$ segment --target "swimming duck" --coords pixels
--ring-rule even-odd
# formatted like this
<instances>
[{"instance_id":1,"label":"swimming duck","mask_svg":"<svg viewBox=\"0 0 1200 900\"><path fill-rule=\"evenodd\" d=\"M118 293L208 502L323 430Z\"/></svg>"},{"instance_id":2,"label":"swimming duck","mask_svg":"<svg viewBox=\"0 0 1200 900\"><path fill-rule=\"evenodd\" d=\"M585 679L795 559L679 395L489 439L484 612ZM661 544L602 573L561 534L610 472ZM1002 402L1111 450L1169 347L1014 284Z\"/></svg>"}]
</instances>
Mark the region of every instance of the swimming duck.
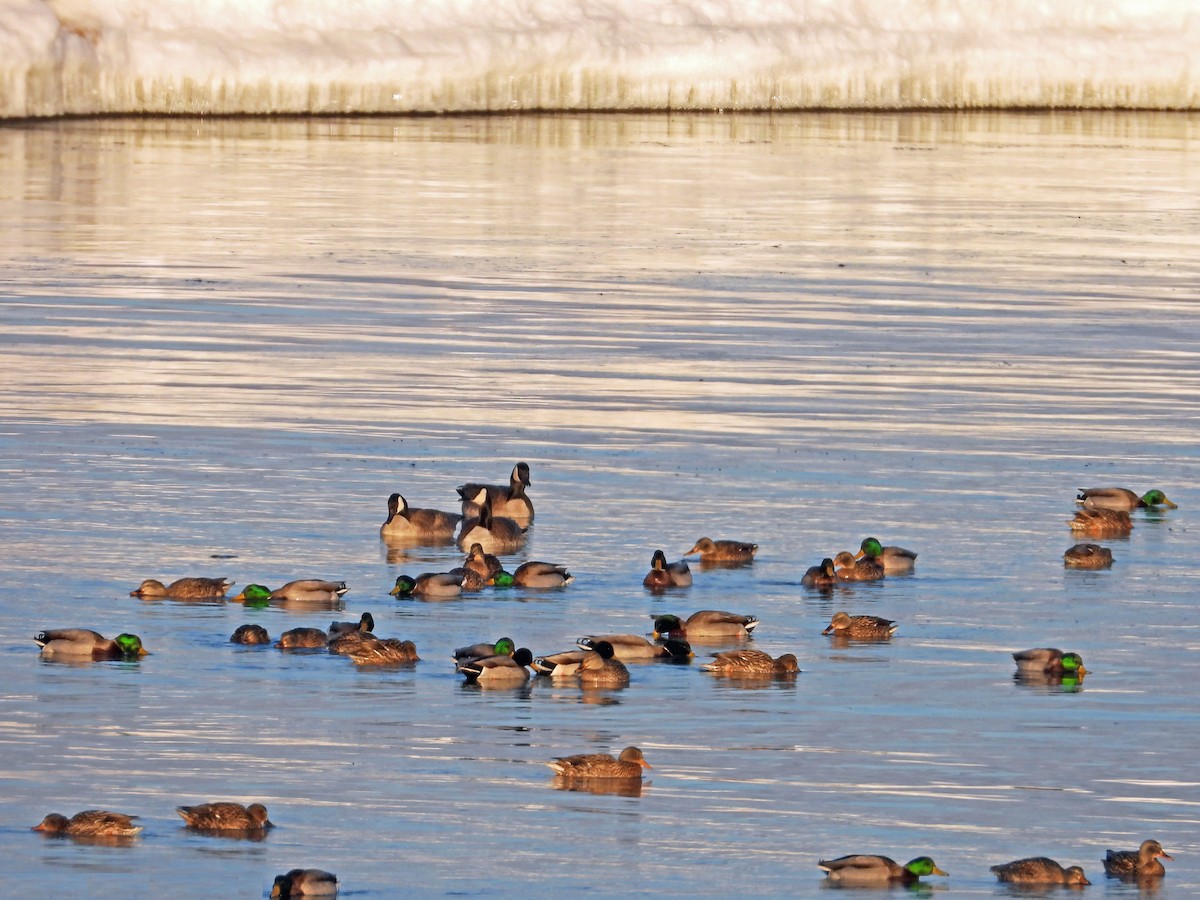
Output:
<instances>
[{"instance_id":1,"label":"swimming duck","mask_svg":"<svg viewBox=\"0 0 1200 900\"><path fill-rule=\"evenodd\" d=\"M488 586L488 580L483 578L480 574L473 569L467 568L464 565L451 569L448 574L459 580L460 586L462 592L477 592L482 590Z\"/></svg>"},{"instance_id":2,"label":"swimming duck","mask_svg":"<svg viewBox=\"0 0 1200 900\"><path fill-rule=\"evenodd\" d=\"M188 827L206 830L254 831L273 827L273 823L269 822L267 810L262 804L256 803L245 806L235 802L215 802L191 806L177 806L176 810Z\"/></svg>"},{"instance_id":3,"label":"swimming duck","mask_svg":"<svg viewBox=\"0 0 1200 900\"><path fill-rule=\"evenodd\" d=\"M691 550L682 555L686 557L699 554L703 563L747 563L753 560L754 556L758 549L758 544L728 540L713 540L707 537L702 537L696 541Z\"/></svg>"},{"instance_id":4,"label":"swimming duck","mask_svg":"<svg viewBox=\"0 0 1200 900\"><path fill-rule=\"evenodd\" d=\"M1084 667L1081 656L1074 652L1064 652L1055 648L1035 648L1012 653L1019 672L1038 674L1057 675L1068 674L1085 675L1087 671Z\"/></svg>"},{"instance_id":5,"label":"swimming duck","mask_svg":"<svg viewBox=\"0 0 1200 900\"><path fill-rule=\"evenodd\" d=\"M996 875L999 881L1018 884L1041 884L1090 885L1086 877L1082 868L1078 866L1065 868L1055 861L1046 857L1034 857L1016 860L1008 863L991 866L989 870Z\"/></svg>"},{"instance_id":6,"label":"swimming duck","mask_svg":"<svg viewBox=\"0 0 1200 900\"><path fill-rule=\"evenodd\" d=\"M230 641L234 643L249 645L259 645L269 643L270 639L267 631L263 626L249 622L238 627L231 636Z\"/></svg>"},{"instance_id":7,"label":"swimming duck","mask_svg":"<svg viewBox=\"0 0 1200 900\"><path fill-rule=\"evenodd\" d=\"M1063 557L1065 567L1083 569L1096 569L1112 567L1113 558L1111 550L1094 543L1077 543L1064 552Z\"/></svg>"},{"instance_id":8,"label":"swimming duck","mask_svg":"<svg viewBox=\"0 0 1200 900\"><path fill-rule=\"evenodd\" d=\"M1159 860L1160 858L1169 860L1174 859L1164 851L1160 842L1153 840L1144 840L1137 851L1120 851L1108 850L1103 863L1107 877L1130 878L1151 878L1165 876L1165 868Z\"/></svg>"},{"instance_id":9,"label":"swimming duck","mask_svg":"<svg viewBox=\"0 0 1200 900\"><path fill-rule=\"evenodd\" d=\"M456 541L459 548L465 550L475 543L479 543L485 552L502 553L512 553L522 548L526 539L525 530L514 520L508 517L494 516L489 507L481 505L477 517L463 520Z\"/></svg>"},{"instance_id":10,"label":"swimming duck","mask_svg":"<svg viewBox=\"0 0 1200 900\"><path fill-rule=\"evenodd\" d=\"M390 594L397 597L416 596L431 599L445 599L459 596L462 591L462 576L446 573L423 573L415 578L405 575L398 576Z\"/></svg>"},{"instance_id":11,"label":"swimming duck","mask_svg":"<svg viewBox=\"0 0 1200 900\"><path fill-rule=\"evenodd\" d=\"M235 582L227 578L187 577L174 581L168 586L155 579L146 579L134 590L130 592L129 596L143 598L155 598L170 597L178 599L196 599L223 598L228 590Z\"/></svg>"},{"instance_id":12,"label":"swimming duck","mask_svg":"<svg viewBox=\"0 0 1200 900\"><path fill-rule=\"evenodd\" d=\"M133 824L133 820L139 817L103 810L84 810L70 817L55 813L47 814L39 825L33 826L31 830L53 835L65 835L75 837L132 837L142 831L144 827Z\"/></svg>"},{"instance_id":13,"label":"swimming duck","mask_svg":"<svg viewBox=\"0 0 1200 900\"><path fill-rule=\"evenodd\" d=\"M452 539L455 531L462 519L461 515L430 508L410 508L402 494L392 493L388 500L388 518L380 528L380 536L385 539L409 539L415 541L448 541Z\"/></svg>"},{"instance_id":14,"label":"swimming duck","mask_svg":"<svg viewBox=\"0 0 1200 900\"><path fill-rule=\"evenodd\" d=\"M825 557L820 565L810 566L800 581L803 586L823 589L830 588L838 583L837 571L832 558Z\"/></svg>"},{"instance_id":15,"label":"swimming duck","mask_svg":"<svg viewBox=\"0 0 1200 900\"><path fill-rule=\"evenodd\" d=\"M351 621L332 621L328 631L329 639L349 632L370 633L374 631L375 623L372 614L364 611L357 622Z\"/></svg>"},{"instance_id":16,"label":"swimming duck","mask_svg":"<svg viewBox=\"0 0 1200 900\"><path fill-rule=\"evenodd\" d=\"M328 635L320 629L309 627L298 627L284 632L275 646L280 649L301 649L326 648L328 643Z\"/></svg>"},{"instance_id":17,"label":"swimming duck","mask_svg":"<svg viewBox=\"0 0 1200 900\"><path fill-rule=\"evenodd\" d=\"M341 651L358 665L391 665L418 661L417 649L412 641L393 638L380 639L370 635L364 635L358 642Z\"/></svg>"},{"instance_id":18,"label":"swimming duck","mask_svg":"<svg viewBox=\"0 0 1200 900\"><path fill-rule=\"evenodd\" d=\"M232 600L254 604L262 604L272 601L280 601L300 603L322 603L337 602L349 589L345 582L336 582L312 579L290 581L274 591L260 584L249 584Z\"/></svg>"},{"instance_id":19,"label":"swimming duck","mask_svg":"<svg viewBox=\"0 0 1200 900\"><path fill-rule=\"evenodd\" d=\"M1099 508L1129 511L1141 508L1156 509L1160 507L1177 508L1177 504L1169 500L1161 490L1153 489L1140 496L1131 490L1117 487L1080 489L1076 502L1081 504L1086 508Z\"/></svg>"},{"instance_id":20,"label":"swimming duck","mask_svg":"<svg viewBox=\"0 0 1200 900\"><path fill-rule=\"evenodd\" d=\"M689 643L684 640L669 639L658 643L652 643L640 635L628 634L610 634L580 637L576 644L586 650L593 650L598 643L606 642L613 647L615 658L624 661L642 661L656 659L689 660L693 655Z\"/></svg>"},{"instance_id":21,"label":"swimming duck","mask_svg":"<svg viewBox=\"0 0 1200 900\"><path fill-rule=\"evenodd\" d=\"M651 568L643 581L643 586L653 591L658 591L676 587L689 587L693 582L692 576L686 561L682 560L669 564L663 550L657 550L653 552Z\"/></svg>"},{"instance_id":22,"label":"swimming duck","mask_svg":"<svg viewBox=\"0 0 1200 900\"><path fill-rule=\"evenodd\" d=\"M472 544L462 567L475 571L482 578L485 583L504 567L495 555L484 552L482 545L477 542Z\"/></svg>"},{"instance_id":23,"label":"swimming duck","mask_svg":"<svg viewBox=\"0 0 1200 900\"><path fill-rule=\"evenodd\" d=\"M714 659L700 666L703 670L726 676L760 676L793 675L800 672L797 658L792 654L784 654L777 658L773 658L765 652L753 649L736 649L713 654Z\"/></svg>"},{"instance_id":24,"label":"swimming duck","mask_svg":"<svg viewBox=\"0 0 1200 900\"><path fill-rule=\"evenodd\" d=\"M41 654L48 657L55 656L89 657L95 660L134 660L148 654L137 635L123 633L109 640L95 631L78 628L48 629L38 633L34 639L41 649Z\"/></svg>"},{"instance_id":25,"label":"swimming duck","mask_svg":"<svg viewBox=\"0 0 1200 900\"><path fill-rule=\"evenodd\" d=\"M506 685L523 683L529 679L528 667L532 662L532 653L526 648L519 648L511 655L500 655L459 663L456 670L464 675L467 683L494 684Z\"/></svg>"},{"instance_id":26,"label":"swimming duck","mask_svg":"<svg viewBox=\"0 0 1200 900\"><path fill-rule=\"evenodd\" d=\"M839 581L844 582L863 582L879 580L885 577L885 571L882 565L874 560L866 557L858 559L848 551L842 551L835 556L833 560Z\"/></svg>"},{"instance_id":27,"label":"swimming duck","mask_svg":"<svg viewBox=\"0 0 1200 900\"><path fill-rule=\"evenodd\" d=\"M1127 536L1134 526L1127 511L1102 508L1090 508L1086 507L1078 510L1069 522L1070 530L1076 533L1097 537L1116 537Z\"/></svg>"},{"instance_id":28,"label":"swimming duck","mask_svg":"<svg viewBox=\"0 0 1200 900\"><path fill-rule=\"evenodd\" d=\"M677 615L661 615L654 618L654 638L666 637L694 640L708 638L721 638L746 639L759 623L756 617L715 610L700 610L681 621Z\"/></svg>"},{"instance_id":29,"label":"swimming duck","mask_svg":"<svg viewBox=\"0 0 1200 900\"><path fill-rule=\"evenodd\" d=\"M867 537L861 543L856 559L868 558L881 565L886 574L897 574L911 572L914 568L918 553L898 546L883 546L881 542L873 537Z\"/></svg>"},{"instance_id":30,"label":"swimming duck","mask_svg":"<svg viewBox=\"0 0 1200 900\"><path fill-rule=\"evenodd\" d=\"M485 658L492 656L503 655L512 656L516 649L514 641L509 637L502 637L494 643L482 642L458 648L454 652L453 658L457 664Z\"/></svg>"},{"instance_id":31,"label":"swimming duck","mask_svg":"<svg viewBox=\"0 0 1200 900\"><path fill-rule=\"evenodd\" d=\"M531 485L528 463L518 462L513 468L508 486L477 483L469 483L459 486L456 490L464 504L464 515L471 516L477 515L478 509L485 501L493 514L513 519L521 526L527 527L534 521L534 508L524 489ZM479 495L482 490L485 495L482 499Z\"/></svg>"},{"instance_id":32,"label":"swimming duck","mask_svg":"<svg viewBox=\"0 0 1200 900\"><path fill-rule=\"evenodd\" d=\"M530 561L519 566L512 574L502 569L491 577L490 583L497 587L518 586L532 588L560 588L573 582L574 577L565 566L537 561Z\"/></svg>"},{"instance_id":33,"label":"swimming duck","mask_svg":"<svg viewBox=\"0 0 1200 900\"><path fill-rule=\"evenodd\" d=\"M884 640L891 637L898 627L894 621L879 617L867 615L851 616L846 611L840 611L834 614L829 625L821 634L844 637L854 640Z\"/></svg>"},{"instance_id":34,"label":"swimming duck","mask_svg":"<svg viewBox=\"0 0 1200 900\"><path fill-rule=\"evenodd\" d=\"M630 746L621 751L620 755L615 758L608 754L582 754L558 758L546 763L558 775L567 777L588 778L641 778L643 769L653 768L645 759L642 751L637 746Z\"/></svg>"},{"instance_id":35,"label":"swimming duck","mask_svg":"<svg viewBox=\"0 0 1200 900\"><path fill-rule=\"evenodd\" d=\"M312 868L306 869L297 868L277 876L274 881L271 893L272 900L289 900L293 897L334 896L338 891L338 880L336 875L326 871Z\"/></svg>"},{"instance_id":36,"label":"swimming duck","mask_svg":"<svg viewBox=\"0 0 1200 900\"><path fill-rule=\"evenodd\" d=\"M537 674L549 676L556 679L576 677L584 655L592 651L576 649L543 656L535 657L530 665Z\"/></svg>"},{"instance_id":37,"label":"swimming duck","mask_svg":"<svg viewBox=\"0 0 1200 900\"><path fill-rule=\"evenodd\" d=\"M917 882L921 876L932 875L945 876L949 874L938 868L929 856L918 857L901 866L887 856L869 855L848 855L836 859L819 861L818 865L827 872L830 880L841 881L852 884L882 884L892 882L908 885Z\"/></svg>"},{"instance_id":38,"label":"swimming duck","mask_svg":"<svg viewBox=\"0 0 1200 900\"><path fill-rule=\"evenodd\" d=\"M605 641L598 641L593 644L591 649L585 652L578 665L576 674L581 684L586 687L622 687L629 684L630 678L628 670L620 660L616 659L613 646Z\"/></svg>"}]
</instances>

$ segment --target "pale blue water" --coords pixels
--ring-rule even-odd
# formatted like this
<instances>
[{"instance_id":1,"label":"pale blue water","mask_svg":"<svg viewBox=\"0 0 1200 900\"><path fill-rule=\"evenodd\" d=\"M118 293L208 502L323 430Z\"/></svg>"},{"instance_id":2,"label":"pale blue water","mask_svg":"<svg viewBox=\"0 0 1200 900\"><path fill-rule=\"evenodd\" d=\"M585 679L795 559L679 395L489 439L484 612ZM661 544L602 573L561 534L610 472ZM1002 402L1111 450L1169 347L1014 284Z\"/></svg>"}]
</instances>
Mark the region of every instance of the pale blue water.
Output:
<instances>
[{"instance_id":1,"label":"pale blue water","mask_svg":"<svg viewBox=\"0 0 1200 900\"><path fill-rule=\"evenodd\" d=\"M337 871L347 896L473 893L817 894L820 858L854 852L935 856L954 894L1004 895L987 866L1036 853L1085 866L1095 896L1137 891L1102 877L1103 850L1157 837L1174 857L1158 897L1193 896L1200 887L1196 778L1198 634L1190 524L1200 501L1196 122L1193 116L833 116L417 120L67 122L0 130L2 236L0 536L8 587L0 598L0 831L6 895L260 896L277 873L301 864ZM739 687L686 666L638 665L628 690L598 694L540 680L514 692L463 688L447 657L455 646L508 633L539 653L565 649L585 632L649 631L651 614L720 607L759 616L756 647L801 658L795 683ZM524 557L568 563L578 580L561 593L514 591L434 604L389 598L395 575L448 568L461 557L450 547L392 553L376 536L392 490L416 504L451 508L464 480L502 481L518 459L530 462L537 519ZM414 639L424 659L410 670L358 671L344 658L229 645L235 626L258 620L272 633L372 611L380 634ZM1063 571L1075 488L1101 483L1164 489L1180 509L1136 518L1110 572ZM130 599L142 578L227 574L241 586L315 575L349 582L343 613ZM804 568L870 534L919 551L917 574L822 595L799 587ZM639 744L654 767L638 797L555 791L547 758ZM655 547L676 559L701 534L759 542L752 568L696 571L694 587L659 599L640 588ZM73 666L40 660L32 634L58 625L140 633L152 654L140 663ZM263 842L226 841L184 832L173 806L218 799L265 802L277 827ZM129 847L89 847L28 832L44 814L99 807L141 815L146 832ZM1077 694L1014 685L1010 652L1045 644L1081 651L1091 672ZM834 648L820 631L838 608L899 620L889 645Z\"/></svg>"}]
</instances>

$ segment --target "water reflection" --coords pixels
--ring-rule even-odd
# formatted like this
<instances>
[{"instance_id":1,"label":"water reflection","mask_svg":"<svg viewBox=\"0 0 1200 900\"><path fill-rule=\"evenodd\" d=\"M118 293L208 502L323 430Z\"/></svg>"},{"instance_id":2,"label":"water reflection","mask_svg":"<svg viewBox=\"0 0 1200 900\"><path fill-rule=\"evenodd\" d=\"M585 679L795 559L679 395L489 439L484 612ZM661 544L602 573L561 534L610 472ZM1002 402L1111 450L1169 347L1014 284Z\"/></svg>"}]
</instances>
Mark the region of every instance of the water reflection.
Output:
<instances>
[{"instance_id":1,"label":"water reflection","mask_svg":"<svg viewBox=\"0 0 1200 900\"><path fill-rule=\"evenodd\" d=\"M609 778L569 777L557 775L551 779L552 788L560 791L581 792L599 795L611 795L627 797L641 797L648 783L641 778Z\"/></svg>"}]
</instances>

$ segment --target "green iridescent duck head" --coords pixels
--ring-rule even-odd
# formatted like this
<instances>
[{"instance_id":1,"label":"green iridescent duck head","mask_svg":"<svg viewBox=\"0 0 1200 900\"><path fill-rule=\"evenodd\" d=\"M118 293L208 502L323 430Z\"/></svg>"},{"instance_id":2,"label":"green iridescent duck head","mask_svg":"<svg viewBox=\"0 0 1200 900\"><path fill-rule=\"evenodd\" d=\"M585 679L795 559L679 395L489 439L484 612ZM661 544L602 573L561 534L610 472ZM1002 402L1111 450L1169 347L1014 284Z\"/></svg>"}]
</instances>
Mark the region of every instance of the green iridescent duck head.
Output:
<instances>
[{"instance_id":1,"label":"green iridescent duck head","mask_svg":"<svg viewBox=\"0 0 1200 900\"><path fill-rule=\"evenodd\" d=\"M513 586L515 582L514 575L500 568L488 581L491 586L504 588Z\"/></svg>"},{"instance_id":2,"label":"green iridescent duck head","mask_svg":"<svg viewBox=\"0 0 1200 900\"><path fill-rule=\"evenodd\" d=\"M1154 489L1145 493L1140 499L1142 504L1147 507L1158 507L1162 506L1173 509L1177 508L1177 504L1169 500L1161 490Z\"/></svg>"},{"instance_id":3,"label":"green iridescent duck head","mask_svg":"<svg viewBox=\"0 0 1200 900\"><path fill-rule=\"evenodd\" d=\"M949 874L937 867L932 858L925 856L921 856L910 861L903 867L909 872L918 877L922 876L935 875L946 876Z\"/></svg>"},{"instance_id":4,"label":"green iridescent duck head","mask_svg":"<svg viewBox=\"0 0 1200 900\"><path fill-rule=\"evenodd\" d=\"M401 575L396 578L394 588L388 593L393 596L411 596L416 586L416 580L409 576L405 575Z\"/></svg>"},{"instance_id":5,"label":"green iridescent duck head","mask_svg":"<svg viewBox=\"0 0 1200 900\"><path fill-rule=\"evenodd\" d=\"M124 657L128 659L136 659L149 654L144 648L140 638L136 635L125 633L117 635L113 640Z\"/></svg>"},{"instance_id":6,"label":"green iridescent duck head","mask_svg":"<svg viewBox=\"0 0 1200 900\"><path fill-rule=\"evenodd\" d=\"M261 606L266 605L269 601L272 593L270 589L260 584L249 584L243 589L241 593L232 599L244 603L248 606Z\"/></svg>"}]
</instances>

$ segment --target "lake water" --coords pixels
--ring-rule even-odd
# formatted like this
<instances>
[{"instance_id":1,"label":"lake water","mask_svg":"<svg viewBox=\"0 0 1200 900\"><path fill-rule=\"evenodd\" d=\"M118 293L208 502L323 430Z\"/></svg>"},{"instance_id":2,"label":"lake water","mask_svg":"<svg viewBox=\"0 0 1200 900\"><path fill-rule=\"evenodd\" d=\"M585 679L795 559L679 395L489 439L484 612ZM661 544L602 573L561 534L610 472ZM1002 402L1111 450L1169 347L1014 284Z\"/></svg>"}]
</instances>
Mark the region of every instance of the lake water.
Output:
<instances>
[{"instance_id":1,"label":"lake water","mask_svg":"<svg viewBox=\"0 0 1200 900\"><path fill-rule=\"evenodd\" d=\"M0 129L3 286L0 290L0 536L8 585L0 600L0 842L5 896L256 897L295 865L337 871L346 896L501 894L819 895L818 859L853 852L932 856L950 874L935 890L1008 897L987 866L1040 853L1086 868L1093 895L1134 896L1139 888L1105 880L1099 858L1153 836L1174 856L1157 897L1200 893L1200 657L1191 525L1200 504L1199 118L1192 114L969 115L646 116L418 119L57 121ZM650 615L709 607L758 615L755 647L801 659L795 682L732 684L685 665L634 665L628 689L600 693L540 679L517 691L464 687L448 659L455 646L508 634L540 654L568 648L583 633L650 631ZM515 461L529 461L537 518L522 558L566 563L577 578L566 590L489 592L437 604L387 596L397 574L450 569L462 556L452 548L390 548L377 538L393 490L415 505L454 508L458 483L505 480ZM378 634L414 639L423 659L410 669L357 669L344 657L232 646L229 633L248 620L278 632L372 611ZM1164 489L1180 508L1135 518L1109 572L1063 570L1076 488L1110 484ZM140 580L198 573L275 586L298 576L346 580L344 612L129 598ZM804 568L870 534L920 552L916 574L821 594L799 586ZM548 758L639 744L653 767L639 796L556 790ZM656 547L675 560L701 535L760 543L753 567L695 571L693 587L657 598L640 586ZM152 654L139 663L69 665L40 659L32 635L63 625L139 633ZM222 799L265 802L277 827L264 841L224 840L185 832L173 806ZM145 833L121 848L46 839L27 830L45 814L101 807L141 815ZM1090 672L1079 691L1014 684L1011 651L1038 645L1081 651ZM839 608L898 620L891 643L835 647L820 632Z\"/></svg>"}]
</instances>

